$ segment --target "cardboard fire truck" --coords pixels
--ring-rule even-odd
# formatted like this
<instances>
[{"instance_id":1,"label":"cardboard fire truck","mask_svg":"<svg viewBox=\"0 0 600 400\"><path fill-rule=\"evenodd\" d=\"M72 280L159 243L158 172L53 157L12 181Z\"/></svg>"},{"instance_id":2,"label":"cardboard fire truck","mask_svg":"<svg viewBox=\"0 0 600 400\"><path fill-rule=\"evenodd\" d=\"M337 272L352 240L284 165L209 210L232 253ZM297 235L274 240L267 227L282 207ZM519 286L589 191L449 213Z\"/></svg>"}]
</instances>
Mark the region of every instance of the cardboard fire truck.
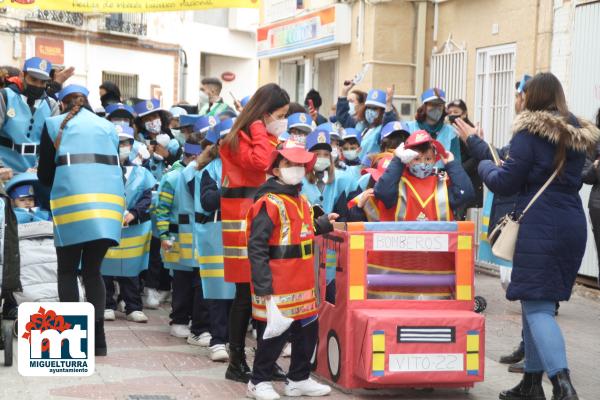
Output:
<instances>
[{"instance_id":1,"label":"cardboard fire truck","mask_svg":"<svg viewBox=\"0 0 600 400\"><path fill-rule=\"evenodd\" d=\"M484 379L484 317L474 312L474 224L470 222L392 222L388 223L357 223L337 224L333 232L318 239L315 250L315 258L318 270L319 321L319 341L311 362L316 374L344 388L469 388ZM335 267L335 279L327 285L325 270Z\"/></svg>"}]
</instances>

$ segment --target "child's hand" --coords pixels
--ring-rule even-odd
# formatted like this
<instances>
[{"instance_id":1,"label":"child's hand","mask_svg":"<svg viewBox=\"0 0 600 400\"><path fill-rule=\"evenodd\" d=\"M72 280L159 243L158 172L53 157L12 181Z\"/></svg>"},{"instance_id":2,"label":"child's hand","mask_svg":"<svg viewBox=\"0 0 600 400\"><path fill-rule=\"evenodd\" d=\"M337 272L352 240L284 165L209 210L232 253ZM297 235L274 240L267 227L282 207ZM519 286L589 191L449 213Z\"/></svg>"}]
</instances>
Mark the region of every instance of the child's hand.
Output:
<instances>
[{"instance_id":1,"label":"child's hand","mask_svg":"<svg viewBox=\"0 0 600 400\"><path fill-rule=\"evenodd\" d=\"M13 177L13 170L10 168L0 168L0 180L4 181L9 180Z\"/></svg>"},{"instance_id":2,"label":"child's hand","mask_svg":"<svg viewBox=\"0 0 600 400\"><path fill-rule=\"evenodd\" d=\"M172 249L173 245L172 241L168 240L161 240L161 248L165 251L169 251Z\"/></svg>"},{"instance_id":3,"label":"child's hand","mask_svg":"<svg viewBox=\"0 0 600 400\"><path fill-rule=\"evenodd\" d=\"M331 213L327 216L330 223L331 223L338 219L339 218L339 214L335 213Z\"/></svg>"},{"instance_id":4,"label":"child's hand","mask_svg":"<svg viewBox=\"0 0 600 400\"><path fill-rule=\"evenodd\" d=\"M452 152L447 151L445 157L442 157L442 161L444 164L445 165L455 160L454 156Z\"/></svg>"},{"instance_id":5,"label":"child's hand","mask_svg":"<svg viewBox=\"0 0 600 400\"><path fill-rule=\"evenodd\" d=\"M411 149L405 149L404 147L404 143L401 143L396 149L394 153L396 157L398 157L404 164L408 164L409 163L419 155L419 153Z\"/></svg>"},{"instance_id":6,"label":"child's hand","mask_svg":"<svg viewBox=\"0 0 600 400\"><path fill-rule=\"evenodd\" d=\"M358 208L362 209L370 198L374 197L374 190L375 189L371 188L363 192L360 197L357 204Z\"/></svg>"},{"instance_id":7,"label":"child's hand","mask_svg":"<svg viewBox=\"0 0 600 400\"><path fill-rule=\"evenodd\" d=\"M211 149L214 147L214 143L210 145L206 146L202 152L196 157L196 162L198 166L202 166L202 167L206 165L211 161L212 161L210 154Z\"/></svg>"},{"instance_id":8,"label":"child's hand","mask_svg":"<svg viewBox=\"0 0 600 400\"><path fill-rule=\"evenodd\" d=\"M124 226L128 226L135 218L133 214L129 212L126 212L128 213L124 216L123 225Z\"/></svg>"}]
</instances>

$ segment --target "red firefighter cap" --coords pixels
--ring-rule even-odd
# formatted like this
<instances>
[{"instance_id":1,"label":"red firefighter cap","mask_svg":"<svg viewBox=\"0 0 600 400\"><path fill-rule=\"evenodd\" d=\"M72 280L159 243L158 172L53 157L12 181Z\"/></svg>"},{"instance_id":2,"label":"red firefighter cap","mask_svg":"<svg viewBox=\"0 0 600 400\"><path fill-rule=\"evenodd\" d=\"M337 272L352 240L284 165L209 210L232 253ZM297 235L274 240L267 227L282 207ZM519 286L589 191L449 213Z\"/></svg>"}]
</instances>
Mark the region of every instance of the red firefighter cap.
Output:
<instances>
[{"instance_id":1,"label":"red firefighter cap","mask_svg":"<svg viewBox=\"0 0 600 400\"><path fill-rule=\"evenodd\" d=\"M291 162L299 164L304 164L307 172L311 171L316 161L316 154L306 150L303 144L297 142L292 140L288 140L282 144L280 148L273 151L270 158L269 167L266 173L272 174L272 171L275 166L275 162L280 154L282 156L286 159Z\"/></svg>"},{"instance_id":2,"label":"red firefighter cap","mask_svg":"<svg viewBox=\"0 0 600 400\"><path fill-rule=\"evenodd\" d=\"M446 151L443 145L438 141L433 139L427 131L423 130L420 130L413 132L405 142L403 146L407 149L413 148L426 143L430 143L433 145L436 156L436 160L440 160L441 156L446 154Z\"/></svg>"},{"instance_id":3,"label":"red firefighter cap","mask_svg":"<svg viewBox=\"0 0 600 400\"><path fill-rule=\"evenodd\" d=\"M370 168L364 169L361 173L362 175L366 174L370 174L376 183L385 172L394 155L393 153L386 153L381 159L377 161L375 168Z\"/></svg>"}]
</instances>

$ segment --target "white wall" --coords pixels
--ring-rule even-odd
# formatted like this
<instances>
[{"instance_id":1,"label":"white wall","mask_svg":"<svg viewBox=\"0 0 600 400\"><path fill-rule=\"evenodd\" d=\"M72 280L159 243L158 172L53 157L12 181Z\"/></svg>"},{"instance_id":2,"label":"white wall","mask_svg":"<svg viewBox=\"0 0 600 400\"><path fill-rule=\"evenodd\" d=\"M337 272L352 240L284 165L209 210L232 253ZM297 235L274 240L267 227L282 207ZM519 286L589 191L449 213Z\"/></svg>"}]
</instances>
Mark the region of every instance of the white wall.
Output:
<instances>
[{"instance_id":1,"label":"white wall","mask_svg":"<svg viewBox=\"0 0 600 400\"><path fill-rule=\"evenodd\" d=\"M100 103L98 90L101 83L103 71L138 75L138 97L149 98L151 94L151 85L158 85L162 88L164 102L163 106L169 107L173 104L174 88L174 76L177 66L173 55L165 53L154 53L132 49L119 48L90 44L89 47L82 43L64 40L65 65L75 67L76 75L68 82L82 84L90 90L89 100L93 107L99 107ZM27 39L27 57L33 56L35 51L35 36L29 35Z\"/></svg>"},{"instance_id":2,"label":"white wall","mask_svg":"<svg viewBox=\"0 0 600 400\"><path fill-rule=\"evenodd\" d=\"M148 36L149 40L178 44L186 51L188 58L188 69L186 101L192 104L197 103L201 77L201 54L217 55L235 57L229 66L224 66L221 72L230 71L236 73L237 79L231 84L225 83L225 88L230 87L235 90L236 96L243 96L242 93L252 94L256 89L258 80L258 63L256 57L256 41L254 33L234 31L227 28L197 23L193 21L193 12L177 12L175 13L166 13L148 14ZM240 10L240 21L253 21L252 15L246 15ZM229 101L226 90L223 97ZM250 12L256 12L253 10L246 10Z\"/></svg>"}]
</instances>

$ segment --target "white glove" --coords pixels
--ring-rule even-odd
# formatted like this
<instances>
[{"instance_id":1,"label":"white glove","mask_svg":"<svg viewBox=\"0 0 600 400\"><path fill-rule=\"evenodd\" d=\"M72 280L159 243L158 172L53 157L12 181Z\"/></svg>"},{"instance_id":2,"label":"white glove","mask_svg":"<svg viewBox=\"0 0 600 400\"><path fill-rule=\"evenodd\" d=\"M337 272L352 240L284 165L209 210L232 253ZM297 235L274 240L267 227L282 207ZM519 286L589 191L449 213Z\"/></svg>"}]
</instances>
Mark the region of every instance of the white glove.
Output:
<instances>
[{"instance_id":1,"label":"white glove","mask_svg":"<svg viewBox=\"0 0 600 400\"><path fill-rule=\"evenodd\" d=\"M150 158L150 154L148 150L146 145L142 144L141 144L138 149L138 155L142 157L141 158L142 160L146 160Z\"/></svg>"},{"instance_id":2,"label":"white glove","mask_svg":"<svg viewBox=\"0 0 600 400\"><path fill-rule=\"evenodd\" d=\"M404 147L404 143L401 143L396 149L394 153L396 157L398 157L404 164L408 164L409 163L419 155L419 153L411 149L405 149Z\"/></svg>"}]
</instances>

